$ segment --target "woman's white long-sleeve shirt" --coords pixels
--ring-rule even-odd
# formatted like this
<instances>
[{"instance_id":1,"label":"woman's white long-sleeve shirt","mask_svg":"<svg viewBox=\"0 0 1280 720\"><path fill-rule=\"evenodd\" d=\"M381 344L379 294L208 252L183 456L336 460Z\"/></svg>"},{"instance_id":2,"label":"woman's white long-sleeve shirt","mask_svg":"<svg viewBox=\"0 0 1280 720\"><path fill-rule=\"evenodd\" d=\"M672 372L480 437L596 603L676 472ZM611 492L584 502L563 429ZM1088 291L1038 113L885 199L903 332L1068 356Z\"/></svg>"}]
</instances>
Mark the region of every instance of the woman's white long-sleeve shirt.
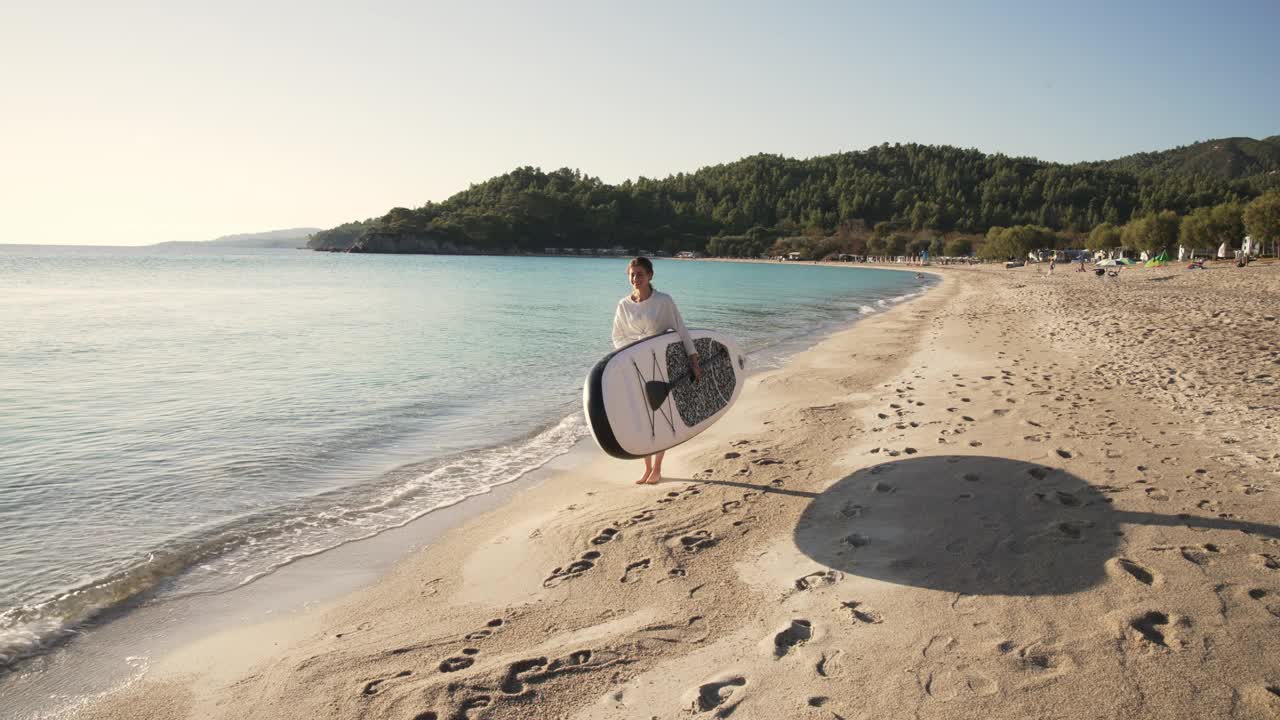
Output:
<instances>
[{"instance_id":1,"label":"woman's white long-sleeve shirt","mask_svg":"<svg viewBox=\"0 0 1280 720\"><path fill-rule=\"evenodd\" d=\"M647 337L673 329L679 334L688 355L696 354L695 347L672 297L654 289L649 298L641 302L635 302L629 294L618 302L613 323L612 337L613 345L617 349Z\"/></svg>"}]
</instances>

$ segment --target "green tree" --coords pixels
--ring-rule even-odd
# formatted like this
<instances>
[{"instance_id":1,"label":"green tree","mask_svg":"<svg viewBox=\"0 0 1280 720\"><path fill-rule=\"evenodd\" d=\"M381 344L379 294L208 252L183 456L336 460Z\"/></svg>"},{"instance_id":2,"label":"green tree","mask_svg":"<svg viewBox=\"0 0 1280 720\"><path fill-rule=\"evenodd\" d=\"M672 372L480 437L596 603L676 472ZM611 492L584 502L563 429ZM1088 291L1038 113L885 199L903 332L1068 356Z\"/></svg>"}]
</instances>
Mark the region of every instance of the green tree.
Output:
<instances>
[{"instance_id":1,"label":"green tree","mask_svg":"<svg viewBox=\"0 0 1280 720\"><path fill-rule=\"evenodd\" d=\"M1153 256L1172 249L1178 240L1181 223L1177 213L1166 210L1156 213L1152 213L1139 218L1126 225L1122 233L1123 246L1133 250L1144 251Z\"/></svg>"},{"instance_id":2,"label":"green tree","mask_svg":"<svg viewBox=\"0 0 1280 720\"><path fill-rule=\"evenodd\" d=\"M1210 208L1199 208L1183 217L1179 230L1179 244L1190 250L1210 250L1216 246L1215 234Z\"/></svg>"},{"instance_id":3,"label":"green tree","mask_svg":"<svg viewBox=\"0 0 1280 720\"><path fill-rule=\"evenodd\" d=\"M970 238L963 236L954 236L947 239L944 246L945 255L953 257L960 257L969 256L973 251L972 242Z\"/></svg>"},{"instance_id":4,"label":"green tree","mask_svg":"<svg viewBox=\"0 0 1280 720\"><path fill-rule=\"evenodd\" d=\"M1122 241L1122 230L1109 222L1103 222L1094 227L1087 239L1085 247L1092 252L1107 251L1119 246Z\"/></svg>"},{"instance_id":5,"label":"green tree","mask_svg":"<svg viewBox=\"0 0 1280 720\"><path fill-rule=\"evenodd\" d=\"M1180 225L1180 218L1178 214L1168 209L1155 214L1151 230L1151 242L1146 249L1152 257L1174 249L1177 242Z\"/></svg>"},{"instance_id":6,"label":"green tree","mask_svg":"<svg viewBox=\"0 0 1280 720\"><path fill-rule=\"evenodd\" d=\"M895 232L886 239L885 246L886 253L891 256L901 256L907 254L907 246L911 239L907 234L900 232Z\"/></svg>"},{"instance_id":7,"label":"green tree","mask_svg":"<svg viewBox=\"0 0 1280 720\"><path fill-rule=\"evenodd\" d=\"M1280 191L1273 191L1261 196L1247 205L1243 212L1243 221L1245 229L1251 238L1265 246L1269 244L1272 248L1273 254L1280 243Z\"/></svg>"},{"instance_id":8,"label":"green tree","mask_svg":"<svg viewBox=\"0 0 1280 720\"><path fill-rule=\"evenodd\" d=\"M1150 234L1151 216L1147 215L1132 220L1121 228L1121 238L1120 247L1130 250L1136 250L1145 246Z\"/></svg>"}]
</instances>

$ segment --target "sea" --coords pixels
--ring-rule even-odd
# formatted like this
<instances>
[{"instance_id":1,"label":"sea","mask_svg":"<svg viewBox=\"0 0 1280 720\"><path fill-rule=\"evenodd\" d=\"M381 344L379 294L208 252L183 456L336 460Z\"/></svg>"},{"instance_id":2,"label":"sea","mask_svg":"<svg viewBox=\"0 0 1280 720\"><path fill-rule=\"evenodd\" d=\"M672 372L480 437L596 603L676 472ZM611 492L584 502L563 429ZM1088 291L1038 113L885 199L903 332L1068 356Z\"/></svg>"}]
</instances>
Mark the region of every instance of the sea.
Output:
<instances>
[{"instance_id":1,"label":"sea","mask_svg":"<svg viewBox=\"0 0 1280 720\"><path fill-rule=\"evenodd\" d=\"M45 652L90 632L118 612L246 586L293 561L373 536L527 475L589 437L581 409L581 384L593 364L609 351L613 307L628 290L625 258L551 257L401 256L199 247L149 248L0 245L0 675L21 668ZM824 334L926 290L933 280L910 272L846 267L656 259L654 286L673 295L689 327L715 328L738 339L755 370L777 365Z\"/></svg>"}]
</instances>

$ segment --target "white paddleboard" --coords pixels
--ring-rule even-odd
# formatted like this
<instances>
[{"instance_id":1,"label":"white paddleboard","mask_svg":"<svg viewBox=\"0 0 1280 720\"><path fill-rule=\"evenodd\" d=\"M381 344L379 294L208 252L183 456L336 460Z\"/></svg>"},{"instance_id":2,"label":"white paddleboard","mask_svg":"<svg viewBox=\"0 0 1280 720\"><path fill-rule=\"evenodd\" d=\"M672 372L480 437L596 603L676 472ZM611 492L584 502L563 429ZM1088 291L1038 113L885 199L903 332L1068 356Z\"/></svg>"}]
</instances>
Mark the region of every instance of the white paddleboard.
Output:
<instances>
[{"instance_id":1,"label":"white paddleboard","mask_svg":"<svg viewBox=\"0 0 1280 720\"><path fill-rule=\"evenodd\" d=\"M638 458L671 448L692 438L713 424L729 410L741 391L745 376L745 357L736 342L727 336L714 331L693 329L689 333L698 352L703 375L701 381L693 382L684 347L678 334L669 332L641 340L611 353L598 362L589 374L583 388L584 411L596 442L610 456L625 459Z\"/></svg>"}]
</instances>

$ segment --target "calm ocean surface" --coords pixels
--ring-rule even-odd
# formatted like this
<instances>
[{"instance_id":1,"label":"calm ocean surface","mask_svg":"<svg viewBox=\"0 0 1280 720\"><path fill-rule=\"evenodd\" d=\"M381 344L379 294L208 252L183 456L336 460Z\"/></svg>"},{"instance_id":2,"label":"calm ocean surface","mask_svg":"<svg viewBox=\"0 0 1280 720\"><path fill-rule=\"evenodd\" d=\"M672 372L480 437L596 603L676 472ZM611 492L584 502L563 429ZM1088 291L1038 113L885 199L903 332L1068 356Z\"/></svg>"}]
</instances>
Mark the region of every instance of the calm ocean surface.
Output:
<instances>
[{"instance_id":1,"label":"calm ocean surface","mask_svg":"<svg viewBox=\"0 0 1280 720\"><path fill-rule=\"evenodd\" d=\"M613 306L629 289L622 259L346 255L285 250L30 247L0 245L0 667L35 652L109 607L234 588L297 558L377 533L521 476L565 452L587 434L580 409L582 380L592 364L608 351ZM927 283L908 273L864 269L658 260L654 285L675 297L689 327L712 327L736 336L758 369L799 348L817 333L920 292Z\"/></svg>"}]
</instances>

